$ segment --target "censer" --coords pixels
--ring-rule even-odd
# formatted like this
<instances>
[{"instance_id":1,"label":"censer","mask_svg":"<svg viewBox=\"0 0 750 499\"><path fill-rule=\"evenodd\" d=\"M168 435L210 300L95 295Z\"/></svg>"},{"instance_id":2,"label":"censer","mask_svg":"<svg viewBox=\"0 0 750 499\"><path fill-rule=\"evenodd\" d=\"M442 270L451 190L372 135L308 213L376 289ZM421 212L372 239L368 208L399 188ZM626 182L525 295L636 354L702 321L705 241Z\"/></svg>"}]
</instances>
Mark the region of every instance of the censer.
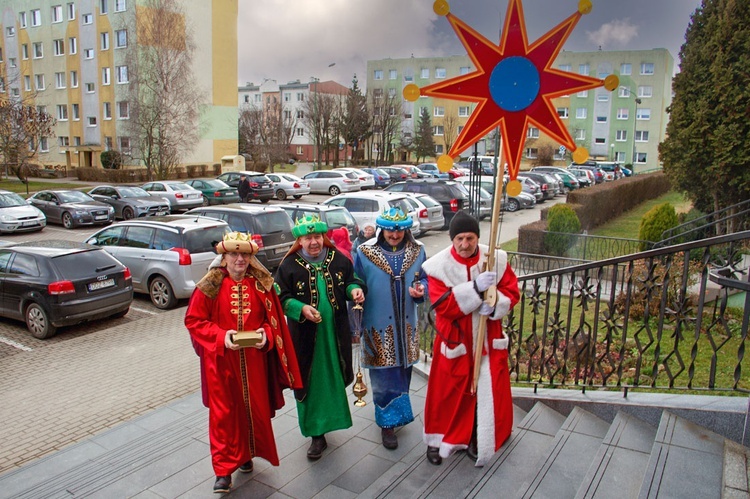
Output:
<instances>
[{"instance_id":1,"label":"censer","mask_svg":"<svg viewBox=\"0 0 750 499\"><path fill-rule=\"evenodd\" d=\"M357 363L357 371L354 385L353 386L353 394L358 398L353 404L358 407L362 407L366 405L366 401L362 398L367 394L368 390L363 378L363 374L361 370L362 342L362 329L363 307L356 303L352 308L352 312L356 329L355 333L359 340L358 352L356 353Z\"/></svg>"}]
</instances>

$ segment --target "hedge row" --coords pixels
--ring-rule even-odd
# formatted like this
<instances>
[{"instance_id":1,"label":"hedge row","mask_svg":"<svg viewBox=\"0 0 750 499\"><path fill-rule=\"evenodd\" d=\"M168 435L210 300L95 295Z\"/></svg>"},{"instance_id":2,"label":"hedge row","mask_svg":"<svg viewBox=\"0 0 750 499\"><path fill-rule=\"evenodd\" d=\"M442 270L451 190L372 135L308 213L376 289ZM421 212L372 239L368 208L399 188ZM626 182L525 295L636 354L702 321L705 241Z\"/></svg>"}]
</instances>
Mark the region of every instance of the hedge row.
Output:
<instances>
[{"instance_id":1,"label":"hedge row","mask_svg":"<svg viewBox=\"0 0 750 499\"><path fill-rule=\"evenodd\" d=\"M77 167L75 171L77 178L82 181L109 183L145 182L149 179L146 168L130 169L106 169L87 167ZM170 180L193 178L212 177L218 176L221 172L221 166L218 162L210 166L205 164L197 165L189 165L185 167L177 167L170 177Z\"/></svg>"}]
</instances>

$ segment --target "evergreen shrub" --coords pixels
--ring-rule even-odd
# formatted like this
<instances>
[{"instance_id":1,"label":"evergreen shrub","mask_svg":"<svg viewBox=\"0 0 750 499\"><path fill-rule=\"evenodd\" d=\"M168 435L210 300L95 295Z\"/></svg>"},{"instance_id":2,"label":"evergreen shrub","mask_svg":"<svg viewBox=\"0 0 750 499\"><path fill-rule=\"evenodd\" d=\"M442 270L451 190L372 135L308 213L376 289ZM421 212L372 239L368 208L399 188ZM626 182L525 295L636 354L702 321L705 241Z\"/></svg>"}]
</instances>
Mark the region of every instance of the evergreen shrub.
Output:
<instances>
[{"instance_id":1,"label":"evergreen shrub","mask_svg":"<svg viewBox=\"0 0 750 499\"><path fill-rule=\"evenodd\" d=\"M675 208L669 203L664 203L653 208L646 213L641 220L639 231L639 239L642 241L649 241L654 243L660 241L663 232L678 225L678 219ZM640 251L647 251L646 243L641 243Z\"/></svg>"},{"instance_id":2,"label":"evergreen shrub","mask_svg":"<svg viewBox=\"0 0 750 499\"><path fill-rule=\"evenodd\" d=\"M568 250L574 245L581 230L581 223L574 209L566 203L562 203L554 206L549 209L547 215L547 232L544 239L545 250L547 254L557 256L564 256Z\"/></svg>"}]
</instances>

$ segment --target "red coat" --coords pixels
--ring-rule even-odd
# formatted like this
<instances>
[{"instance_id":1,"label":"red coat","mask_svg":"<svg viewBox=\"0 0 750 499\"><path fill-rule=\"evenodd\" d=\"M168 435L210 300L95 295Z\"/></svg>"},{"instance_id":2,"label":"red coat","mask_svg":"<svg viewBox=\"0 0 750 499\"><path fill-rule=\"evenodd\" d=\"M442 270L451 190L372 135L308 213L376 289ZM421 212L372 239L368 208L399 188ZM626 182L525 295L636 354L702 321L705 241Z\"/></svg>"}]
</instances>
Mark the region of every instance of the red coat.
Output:
<instances>
[{"instance_id":1,"label":"red coat","mask_svg":"<svg viewBox=\"0 0 750 499\"><path fill-rule=\"evenodd\" d=\"M503 334L501 320L518 301L520 297L517 278L507 262L507 254L499 249L496 254L496 262L498 298L494 313L488 317L482 362L476 395L471 394L474 366L474 343L479 321L478 310L483 300L475 290L473 281L480 272L488 248L480 244L478 254L466 260L456 253L452 246L438 253L422 265L428 276L428 287L431 303L436 303L446 294L445 299L436 306L435 311L437 332L428 384L424 414L424 438L427 445L439 448L442 458L457 450L467 449L470 440L476 412L477 424L478 466L485 464L510 435L513 423L513 414L508 365L508 341Z\"/></svg>"},{"instance_id":2,"label":"red coat","mask_svg":"<svg viewBox=\"0 0 750 499\"><path fill-rule=\"evenodd\" d=\"M274 290L266 291L255 277L246 275L242 282L244 288L242 304L244 330L265 329L268 341L264 349L246 348L231 350L224 347L224 340L227 329L238 329L239 289L231 278L217 279L214 286L215 298L210 297L198 287L193 293L185 317L185 322L200 358L205 378L204 388L209 408L209 433L214 471L217 476L230 474L253 457L262 457L277 467L279 461L270 418L284 405L282 389L302 387L295 354L280 303ZM217 269L213 272L227 273L224 269Z\"/></svg>"}]
</instances>

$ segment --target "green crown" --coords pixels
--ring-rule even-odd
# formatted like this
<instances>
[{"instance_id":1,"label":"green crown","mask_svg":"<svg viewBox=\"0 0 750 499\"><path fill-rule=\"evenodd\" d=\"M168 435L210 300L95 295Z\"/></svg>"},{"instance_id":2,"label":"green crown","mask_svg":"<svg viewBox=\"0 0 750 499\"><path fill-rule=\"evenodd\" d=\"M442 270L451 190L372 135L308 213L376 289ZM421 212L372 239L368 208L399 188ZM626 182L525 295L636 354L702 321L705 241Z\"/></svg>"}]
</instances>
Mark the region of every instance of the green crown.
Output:
<instances>
[{"instance_id":1,"label":"green crown","mask_svg":"<svg viewBox=\"0 0 750 499\"><path fill-rule=\"evenodd\" d=\"M318 215L307 215L296 220L292 233L295 238L298 238L308 234L313 234L317 233L324 234L328 231L328 227L326 223L322 221Z\"/></svg>"}]
</instances>

